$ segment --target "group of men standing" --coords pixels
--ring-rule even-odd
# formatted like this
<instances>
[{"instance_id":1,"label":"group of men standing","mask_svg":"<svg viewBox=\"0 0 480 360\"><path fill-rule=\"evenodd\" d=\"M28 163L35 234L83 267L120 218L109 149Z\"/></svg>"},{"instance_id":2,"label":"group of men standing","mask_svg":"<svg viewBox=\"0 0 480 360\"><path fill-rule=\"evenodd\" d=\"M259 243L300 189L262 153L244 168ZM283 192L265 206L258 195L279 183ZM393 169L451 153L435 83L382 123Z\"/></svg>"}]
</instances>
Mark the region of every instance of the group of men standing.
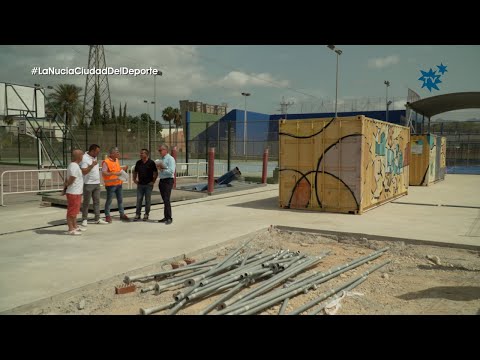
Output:
<instances>
[{"instance_id":1,"label":"group of men standing","mask_svg":"<svg viewBox=\"0 0 480 360\"><path fill-rule=\"evenodd\" d=\"M72 160L67 169L67 175L64 185L64 192L67 197L67 218L68 230L67 235L79 235L88 228L88 211L91 197L93 201L95 217L93 223L106 225L112 222L110 209L114 194L116 198L121 221L130 221L124 210L122 188L124 172L128 169L127 165L121 166L119 161L120 155L118 148L114 147L110 149L108 157L102 162L101 175L97 157L100 152L100 147L96 144L92 144L89 148L88 152L84 154L82 150L73 150L72 155ZM136 216L133 221L140 221L142 205L145 197L145 209L143 221L148 221L151 207L151 197L155 181L159 177L159 189L164 205L164 218L157 221L169 225L173 222L170 201L171 192L173 187L175 170L175 159L169 154L167 145L161 145L158 150L162 158L155 162L151 159L148 149L141 149L140 158L135 165L132 175L137 188ZM100 195L101 185L100 176L102 176L107 194L104 211L106 220L100 219ZM77 217L81 207L82 220L81 227L77 223Z\"/></svg>"}]
</instances>

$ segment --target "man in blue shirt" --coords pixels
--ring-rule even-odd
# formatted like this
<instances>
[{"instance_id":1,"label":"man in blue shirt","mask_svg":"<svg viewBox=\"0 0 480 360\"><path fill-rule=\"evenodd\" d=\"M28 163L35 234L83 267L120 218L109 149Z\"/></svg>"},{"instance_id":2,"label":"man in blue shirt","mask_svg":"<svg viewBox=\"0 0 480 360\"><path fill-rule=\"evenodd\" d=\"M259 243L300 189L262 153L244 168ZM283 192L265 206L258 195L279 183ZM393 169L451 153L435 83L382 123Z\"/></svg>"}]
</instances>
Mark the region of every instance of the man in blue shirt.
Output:
<instances>
[{"instance_id":1,"label":"man in blue shirt","mask_svg":"<svg viewBox=\"0 0 480 360\"><path fill-rule=\"evenodd\" d=\"M164 144L160 145L158 150L161 155L161 162L157 163L157 167L159 171L159 188L160 192L164 205L164 218L157 222L164 223L167 225L171 224L173 220L172 216L170 200L171 192L173 187L175 170L175 160L168 152L168 146Z\"/></svg>"}]
</instances>

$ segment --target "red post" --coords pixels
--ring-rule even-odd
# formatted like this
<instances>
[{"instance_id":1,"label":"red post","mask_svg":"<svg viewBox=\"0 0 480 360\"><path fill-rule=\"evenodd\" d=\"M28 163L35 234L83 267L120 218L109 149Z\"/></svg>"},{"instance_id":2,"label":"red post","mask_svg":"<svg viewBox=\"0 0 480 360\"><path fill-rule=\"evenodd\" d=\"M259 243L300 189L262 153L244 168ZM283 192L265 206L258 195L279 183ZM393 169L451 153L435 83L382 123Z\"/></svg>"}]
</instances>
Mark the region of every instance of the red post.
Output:
<instances>
[{"instance_id":1,"label":"red post","mask_svg":"<svg viewBox=\"0 0 480 360\"><path fill-rule=\"evenodd\" d=\"M178 147L174 146L171 151L171 154L175 161L175 164L177 161L177 148ZM174 180L173 189L176 189L176 168L175 166Z\"/></svg>"},{"instance_id":2,"label":"red post","mask_svg":"<svg viewBox=\"0 0 480 360\"><path fill-rule=\"evenodd\" d=\"M264 151L263 157L263 161L262 178L262 184L267 184L268 165L268 157L269 151L267 147Z\"/></svg>"},{"instance_id":3,"label":"red post","mask_svg":"<svg viewBox=\"0 0 480 360\"><path fill-rule=\"evenodd\" d=\"M215 152L215 148L211 147L213 148L209 148L208 153L208 188L207 190L209 195L213 194L214 188L214 166Z\"/></svg>"}]
</instances>

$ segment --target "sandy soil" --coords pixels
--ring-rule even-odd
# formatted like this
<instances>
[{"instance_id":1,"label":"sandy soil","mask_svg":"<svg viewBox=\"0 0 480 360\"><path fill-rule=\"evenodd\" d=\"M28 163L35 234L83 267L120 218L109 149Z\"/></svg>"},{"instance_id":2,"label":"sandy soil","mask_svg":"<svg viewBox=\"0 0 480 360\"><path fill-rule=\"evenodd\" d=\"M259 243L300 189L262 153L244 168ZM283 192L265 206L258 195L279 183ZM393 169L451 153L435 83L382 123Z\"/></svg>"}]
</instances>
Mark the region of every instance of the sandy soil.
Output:
<instances>
[{"instance_id":1,"label":"sandy soil","mask_svg":"<svg viewBox=\"0 0 480 360\"><path fill-rule=\"evenodd\" d=\"M315 234L280 231L272 229L256 235L254 240L248 245L255 250L264 249L271 252L275 250L286 249L312 255L318 255L326 251L331 251L317 266L309 271L322 271L368 254L386 246L391 247L383 256L334 278L318 286L318 288L290 299L286 310L287 314L294 309L317 297L322 293L352 279L373 266L390 258L390 263L368 276L366 280L351 292L346 294L339 303L339 307L330 309L330 313L345 314L480 314L480 253L476 251L452 248L406 244L402 242L383 242L364 239L353 239L339 240L323 237ZM31 314L139 314L139 309L162 305L173 301L173 295L184 287L180 286L163 292L157 295L152 292L141 293L140 288L152 285L154 281L138 282L136 292L116 296L114 286L121 284L125 275L147 274L162 269L166 270L171 268L169 264L159 263L132 273L121 274L114 278L44 300L37 305L33 304L26 310L18 310L13 313ZM240 245L232 242L222 247L196 256L197 261L213 256L225 257ZM216 295L203 300L189 304L180 310L178 314L196 314L220 295ZM266 310L263 314L278 314L281 303ZM79 310L80 303L85 307ZM156 314L165 314L164 310ZM319 315L326 314L323 310Z\"/></svg>"}]
</instances>

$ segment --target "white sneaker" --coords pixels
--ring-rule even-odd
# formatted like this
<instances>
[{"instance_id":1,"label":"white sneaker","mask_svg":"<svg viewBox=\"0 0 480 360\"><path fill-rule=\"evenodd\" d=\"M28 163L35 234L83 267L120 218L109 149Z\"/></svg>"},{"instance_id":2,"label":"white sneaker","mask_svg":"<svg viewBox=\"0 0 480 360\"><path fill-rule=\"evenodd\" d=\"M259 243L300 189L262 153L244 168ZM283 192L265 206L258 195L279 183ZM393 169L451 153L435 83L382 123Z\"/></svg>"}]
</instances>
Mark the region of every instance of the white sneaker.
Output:
<instances>
[{"instance_id":1,"label":"white sneaker","mask_svg":"<svg viewBox=\"0 0 480 360\"><path fill-rule=\"evenodd\" d=\"M73 236L81 235L83 234L79 231L76 230L78 229L75 229L71 231L68 231L64 234L71 235L75 235Z\"/></svg>"},{"instance_id":2,"label":"white sneaker","mask_svg":"<svg viewBox=\"0 0 480 360\"><path fill-rule=\"evenodd\" d=\"M75 231L80 232L87 231L87 228L86 227L78 226L75 230Z\"/></svg>"},{"instance_id":3,"label":"white sneaker","mask_svg":"<svg viewBox=\"0 0 480 360\"><path fill-rule=\"evenodd\" d=\"M81 226L86 227L88 226L88 221L87 220L83 220L81 224Z\"/></svg>"},{"instance_id":4,"label":"white sneaker","mask_svg":"<svg viewBox=\"0 0 480 360\"><path fill-rule=\"evenodd\" d=\"M102 219L97 220L99 221L95 221L95 225L96 224L108 225L109 223Z\"/></svg>"}]
</instances>

